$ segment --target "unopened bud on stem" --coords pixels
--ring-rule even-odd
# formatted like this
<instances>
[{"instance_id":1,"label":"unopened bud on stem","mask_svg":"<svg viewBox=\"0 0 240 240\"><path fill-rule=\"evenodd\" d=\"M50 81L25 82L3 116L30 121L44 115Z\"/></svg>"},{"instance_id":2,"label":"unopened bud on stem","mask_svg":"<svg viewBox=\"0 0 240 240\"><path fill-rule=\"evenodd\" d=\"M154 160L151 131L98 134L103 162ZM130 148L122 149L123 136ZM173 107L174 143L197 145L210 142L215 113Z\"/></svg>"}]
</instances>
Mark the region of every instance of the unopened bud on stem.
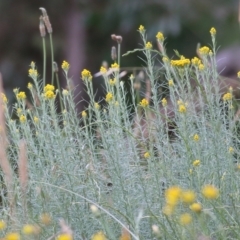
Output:
<instances>
[{"instance_id":1,"label":"unopened bud on stem","mask_svg":"<svg viewBox=\"0 0 240 240\"><path fill-rule=\"evenodd\" d=\"M45 23L45 25L47 29L48 33L52 33L53 32L51 24L45 8L41 8L43 7L39 8L42 12L43 16L42 18L44 23Z\"/></svg>"}]
</instances>

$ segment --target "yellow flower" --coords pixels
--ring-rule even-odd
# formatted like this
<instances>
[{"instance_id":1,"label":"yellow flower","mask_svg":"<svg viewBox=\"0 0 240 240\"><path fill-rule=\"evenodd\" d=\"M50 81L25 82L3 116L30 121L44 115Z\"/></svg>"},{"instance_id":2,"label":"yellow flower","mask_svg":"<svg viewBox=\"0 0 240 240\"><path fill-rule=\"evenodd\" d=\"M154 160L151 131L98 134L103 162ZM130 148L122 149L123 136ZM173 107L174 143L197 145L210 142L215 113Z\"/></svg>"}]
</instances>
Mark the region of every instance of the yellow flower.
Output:
<instances>
[{"instance_id":1,"label":"yellow flower","mask_svg":"<svg viewBox=\"0 0 240 240\"><path fill-rule=\"evenodd\" d=\"M232 93L228 92L229 93L224 94L222 98L223 100L224 101L228 101L232 100L233 96L232 97Z\"/></svg>"},{"instance_id":2,"label":"yellow flower","mask_svg":"<svg viewBox=\"0 0 240 240\"><path fill-rule=\"evenodd\" d=\"M107 240L107 239L103 232L101 231L98 232L91 237L91 240Z\"/></svg>"},{"instance_id":3,"label":"yellow flower","mask_svg":"<svg viewBox=\"0 0 240 240\"><path fill-rule=\"evenodd\" d=\"M203 63L201 61L199 58L195 57L192 59L191 60L192 65L198 66Z\"/></svg>"},{"instance_id":4,"label":"yellow flower","mask_svg":"<svg viewBox=\"0 0 240 240\"><path fill-rule=\"evenodd\" d=\"M181 56L180 60L171 60L171 65L177 67L182 68L188 66L190 64L190 60L185 58L184 56Z\"/></svg>"},{"instance_id":5,"label":"yellow flower","mask_svg":"<svg viewBox=\"0 0 240 240\"><path fill-rule=\"evenodd\" d=\"M143 25L140 25L138 29L140 33L144 33L145 31L145 29Z\"/></svg>"},{"instance_id":6,"label":"yellow flower","mask_svg":"<svg viewBox=\"0 0 240 240\"><path fill-rule=\"evenodd\" d=\"M164 57L163 56L162 61L166 63L170 61L169 60L168 57Z\"/></svg>"},{"instance_id":7,"label":"yellow flower","mask_svg":"<svg viewBox=\"0 0 240 240\"><path fill-rule=\"evenodd\" d=\"M49 84L47 84L44 88L44 92L46 93L48 91L52 91L52 93L55 89L55 87L53 85Z\"/></svg>"},{"instance_id":8,"label":"yellow flower","mask_svg":"<svg viewBox=\"0 0 240 240\"><path fill-rule=\"evenodd\" d=\"M149 42L147 42L145 46L146 49L151 49L152 48L152 44Z\"/></svg>"},{"instance_id":9,"label":"yellow flower","mask_svg":"<svg viewBox=\"0 0 240 240\"><path fill-rule=\"evenodd\" d=\"M64 71L68 71L69 70L70 64L66 61L64 60L61 66Z\"/></svg>"},{"instance_id":10,"label":"yellow flower","mask_svg":"<svg viewBox=\"0 0 240 240\"><path fill-rule=\"evenodd\" d=\"M202 189L202 193L205 198L210 199L216 199L219 195L219 191L215 186L211 185L205 185Z\"/></svg>"},{"instance_id":11,"label":"yellow flower","mask_svg":"<svg viewBox=\"0 0 240 240\"><path fill-rule=\"evenodd\" d=\"M31 69L33 68L29 69L29 76L32 78L36 78L38 75L38 73L36 69Z\"/></svg>"},{"instance_id":12,"label":"yellow flower","mask_svg":"<svg viewBox=\"0 0 240 240\"><path fill-rule=\"evenodd\" d=\"M105 101L109 103L110 102L113 100L113 94L109 92L106 94L105 100L107 100Z\"/></svg>"},{"instance_id":13,"label":"yellow flower","mask_svg":"<svg viewBox=\"0 0 240 240\"><path fill-rule=\"evenodd\" d=\"M56 95L55 95L53 91L49 90L44 93L44 97L47 99L54 99Z\"/></svg>"},{"instance_id":14,"label":"yellow flower","mask_svg":"<svg viewBox=\"0 0 240 240\"><path fill-rule=\"evenodd\" d=\"M216 30L213 26L210 30L210 34L212 35L216 35Z\"/></svg>"},{"instance_id":15,"label":"yellow flower","mask_svg":"<svg viewBox=\"0 0 240 240\"><path fill-rule=\"evenodd\" d=\"M165 191L165 199L167 203L167 205L172 206L174 206L179 202L181 194L182 191L180 187L176 186L173 186L169 188Z\"/></svg>"},{"instance_id":16,"label":"yellow flower","mask_svg":"<svg viewBox=\"0 0 240 240\"><path fill-rule=\"evenodd\" d=\"M73 240L73 238L71 234L64 233L59 235L58 235L56 239L57 240Z\"/></svg>"},{"instance_id":17,"label":"yellow flower","mask_svg":"<svg viewBox=\"0 0 240 240\"><path fill-rule=\"evenodd\" d=\"M186 113L187 110L184 104L180 104L179 107L179 109L178 109L180 113Z\"/></svg>"},{"instance_id":18,"label":"yellow flower","mask_svg":"<svg viewBox=\"0 0 240 240\"><path fill-rule=\"evenodd\" d=\"M150 157L150 153L149 152L145 152L144 155L145 160L146 159Z\"/></svg>"},{"instance_id":19,"label":"yellow flower","mask_svg":"<svg viewBox=\"0 0 240 240\"><path fill-rule=\"evenodd\" d=\"M115 79L110 79L109 82L110 85L112 86L116 85L116 79L114 78Z\"/></svg>"},{"instance_id":20,"label":"yellow flower","mask_svg":"<svg viewBox=\"0 0 240 240\"><path fill-rule=\"evenodd\" d=\"M237 74L237 77L240 78L240 70Z\"/></svg>"},{"instance_id":21,"label":"yellow flower","mask_svg":"<svg viewBox=\"0 0 240 240\"><path fill-rule=\"evenodd\" d=\"M49 225L50 224L52 220L50 214L46 213L42 213L40 216L40 222L45 225Z\"/></svg>"},{"instance_id":22,"label":"yellow flower","mask_svg":"<svg viewBox=\"0 0 240 240\"><path fill-rule=\"evenodd\" d=\"M144 99L141 100L140 105L140 106L144 108L148 106L149 106L149 104L148 100L144 98Z\"/></svg>"},{"instance_id":23,"label":"yellow flower","mask_svg":"<svg viewBox=\"0 0 240 240\"><path fill-rule=\"evenodd\" d=\"M200 203L194 203L189 206L189 207L192 211L196 213L200 213L202 211L202 207Z\"/></svg>"},{"instance_id":24,"label":"yellow flower","mask_svg":"<svg viewBox=\"0 0 240 240\"><path fill-rule=\"evenodd\" d=\"M35 233L35 226L28 224L27 224L23 226L22 233L26 235L30 235Z\"/></svg>"},{"instance_id":25,"label":"yellow flower","mask_svg":"<svg viewBox=\"0 0 240 240\"><path fill-rule=\"evenodd\" d=\"M6 228L6 223L2 220L0 220L0 230L2 230Z\"/></svg>"},{"instance_id":26,"label":"yellow flower","mask_svg":"<svg viewBox=\"0 0 240 240\"><path fill-rule=\"evenodd\" d=\"M168 82L169 87L173 87L174 85L174 83L172 79L171 78Z\"/></svg>"},{"instance_id":27,"label":"yellow flower","mask_svg":"<svg viewBox=\"0 0 240 240\"><path fill-rule=\"evenodd\" d=\"M36 124L39 123L39 118L35 116L34 117L33 119Z\"/></svg>"},{"instance_id":28,"label":"yellow flower","mask_svg":"<svg viewBox=\"0 0 240 240\"><path fill-rule=\"evenodd\" d=\"M97 111L98 110L100 109L100 105L96 102L94 103L94 107Z\"/></svg>"},{"instance_id":29,"label":"yellow flower","mask_svg":"<svg viewBox=\"0 0 240 240\"><path fill-rule=\"evenodd\" d=\"M8 101L6 95L3 93L1 93L1 97L4 104L5 102L5 105Z\"/></svg>"},{"instance_id":30,"label":"yellow flower","mask_svg":"<svg viewBox=\"0 0 240 240\"><path fill-rule=\"evenodd\" d=\"M197 134L196 133L193 137L193 139L195 142L199 141L199 135Z\"/></svg>"},{"instance_id":31,"label":"yellow flower","mask_svg":"<svg viewBox=\"0 0 240 240\"><path fill-rule=\"evenodd\" d=\"M12 233L8 233L5 237L6 240L20 240L20 234L19 234L15 232L10 232Z\"/></svg>"},{"instance_id":32,"label":"yellow flower","mask_svg":"<svg viewBox=\"0 0 240 240\"><path fill-rule=\"evenodd\" d=\"M101 66L100 71L102 74L106 74L107 73L107 69L105 67Z\"/></svg>"},{"instance_id":33,"label":"yellow flower","mask_svg":"<svg viewBox=\"0 0 240 240\"><path fill-rule=\"evenodd\" d=\"M228 151L230 154L234 153L234 148L233 147L229 147Z\"/></svg>"},{"instance_id":34,"label":"yellow flower","mask_svg":"<svg viewBox=\"0 0 240 240\"><path fill-rule=\"evenodd\" d=\"M112 64L111 63L111 68L117 70L115 69L119 69L119 65L116 63Z\"/></svg>"},{"instance_id":35,"label":"yellow flower","mask_svg":"<svg viewBox=\"0 0 240 240\"><path fill-rule=\"evenodd\" d=\"M185 214L181 214L179 220L180 224L183 225L187 225L191 223L192 221L192 216L188 213L183 213Z\"/></svg>"},{"instance_id":36,"label":"yellow flower","mask_svg":"<svg viewBox=\"0 0 240 240\"><path fill-rule=\"evenodd\" d=\"M164 35L160 32L158 32L156 36L157 40L162 41L164 41Z\"/></svg>"},{"instance_id":37,"label":"yellow flower","mask_svg":"<svg viewBox=\"0 0 240 240\"><path fill-rule=\"evenodd\" d=\"M92 76L90 71L86 69L82 69L84 70L81 72L82 79L85 80L91 81L92 80Z\"/></svg>"},{"instance_id":38,"label":"yellow flower","mask_svg":"<svg viewBox=\"0 0 240 240\"><path fill-rule=\"evenodd\" d=\"M194 202L196 197L195 193L191 190L185 190L187 191L183 191L181 194L181 200L183 203L190 204Z\"/></svg>"},{"instance_id":39,"label":"yellow flower","mask_svg":"<svg viewBox=\"0 0 240 240\"><path fill-rule=\"evenodd\" d=\"M201 47L199 50L199 52L201 55L205 55L209 54L210 49L208 47L204 46L205 47Z\"/></svg>"},{"instance_id":40,"label":"yellow flower","mask_svg":"<svg viewBox=\"0 0 240 240\"><path fill-rule=\"evenodd\" d=\"M33 86L32 83L29 82L27 86L27 88L31 90Z\"/></svg>"},{"instance_id":41,"label":"yellow flower","mask_svg":"<svg viewBox=\"0 0 240 240\"><path fill-rule=\"evenodd\" d=\"M26 95L25 92L22 91L18 93L17 94L16 96L18 100L22 100L26 99Z\"/></svg>"},{"instance_id":42,"label":"yellow flower","mask_svg":"<svg viewBox=\"0 0 240 240\"><path fill-rule=\"evenodd\" d=\"M199 161L201 160L194 160L196 161L192 161L194 162L192 163L194 167L199 166L201 162Z\"/></svg>"},{"instance_id":43,"label":"yellow flower","mask_svg":"<svg viewBox=\"0 0 240 240\"><path fill-rule=\"evenodd\" d=\"M203 64L199 64L198 68L200 71L204 70L205 66Z\"/></svg>"},{"instance_id":44,"label":"yellow flower","mask_svg":"<svg viewBox=\"0 0 240 240\"><path fill-rule=\"evenodd\" d=\"M166 98L164 98L160 101L162 102L162 106L165 107L167 106L167 102Z\"/></svg>"},{"instance_id":45,"label":"yellow flower","mask_svg":"<svg viewBox=\"0 0 240 240\"><path fill-rule=\"evenodd\" d=\"M26 116L22 114L19 118L19 119L21 123L25 123L27 119Z\"/></svg>"},{"instance_id":46,"label":"yellow flower","mask_svg":"<svg viewBox=\"0 0 240 240\"><path fill-rule=\"evenodd\" d=\"M86 111L82 111L82 112L81 114L84 119L85 117L86 119L87 115Z\"/></svg>"}]
</instances>

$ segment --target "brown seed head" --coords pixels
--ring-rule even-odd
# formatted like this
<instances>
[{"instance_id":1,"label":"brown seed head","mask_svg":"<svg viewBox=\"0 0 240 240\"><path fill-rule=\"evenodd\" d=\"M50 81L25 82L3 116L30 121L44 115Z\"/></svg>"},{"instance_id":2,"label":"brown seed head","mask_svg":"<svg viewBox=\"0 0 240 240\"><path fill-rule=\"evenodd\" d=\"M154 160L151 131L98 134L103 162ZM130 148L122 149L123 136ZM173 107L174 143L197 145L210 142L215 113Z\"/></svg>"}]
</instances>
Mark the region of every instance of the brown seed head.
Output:
<instances>
[{"instance_id":1,"label":"brown seed head","mask_svg":"<svg viewBox=\"0 0 240 240\"><path fill-rule=\"evenodd\" d=\"M46 35L46 29L44 23L43 18L41 15L39 19L40 20L39 24L39 28L41 37L45 37Z\"/></svg>"},{"instance_id":2,"label":"brown seed head","mask_svg":"<svg viewBox=\"0 0 240 240\"><path fill-rule=\"evenodd\" d=\"M52 33L53 32L51 24L45 8L41 8L43 7L39 8L42 12L43 16L43 19L42 17L44 24L45 22L45 25L47 29L48 33Z\"/></svg>"},{"instance_id":3,"label":"brown seed head","mask_svg":"<svg viewBox=\"0 0 240 240\"><path fill-rule=\"evenodd\" d=\"M117 48L113 46L111 50L111 57L114 62L117 58L116 49Z\"/></svg>"}]
</instances>

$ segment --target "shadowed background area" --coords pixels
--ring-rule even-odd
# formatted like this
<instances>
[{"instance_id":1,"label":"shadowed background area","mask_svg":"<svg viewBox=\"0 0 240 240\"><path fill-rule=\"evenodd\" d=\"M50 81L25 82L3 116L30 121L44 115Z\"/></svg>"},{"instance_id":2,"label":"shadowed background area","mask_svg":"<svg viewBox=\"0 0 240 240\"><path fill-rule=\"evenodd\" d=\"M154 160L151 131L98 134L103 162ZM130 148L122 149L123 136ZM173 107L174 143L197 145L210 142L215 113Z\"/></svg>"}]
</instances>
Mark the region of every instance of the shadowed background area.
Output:
<instances>
[{"instance_id":1,"label":"shadowed background area","mask_svg":"<svg viewBox=\"0 0 240 240\"><path fill-rule=\"evenodd\" d=\"M79 93L77 101L80 101L84 94L82 83L80 79L80 73L84 67L94 73L98 72L103 60L111 63L111 47L116 44L109 36L114 33L123 37L122 48L122 53L138 47L141 41L137 30L140 24L145 26L149 39L156 48L155 38L156 32L162 31L167 39L166 41L169 57L174 56L173 49L177 49L182 54L190 58L196 55L196 44L206 45L211 43L209 29L214 26L217 30L217 42L220 51L224 49L220 56L221 60L220 70L227 75L229 66L232 75L240 69L239 41L238 0L195 0L184 0L180 1L174 0L127 0L112 1L108 0L41 0L36 1L24 0L9 0L0 2L0 70L3 76L5 90L11 103L13 100L12 89L18 87L26 91L26 85L31 78L27 77L30 61L36 62L38 72L42 77L42 40L39 33L39 18L41 14L38 7L43 7L47 10L53 29L53 36L55 56L55 60L60 67L63 60L67 60L71 64L70 75ZM137 54L132 54L122 59L121 63L122 67L131 66L144 66ZM50 59L49 39L46 35L47 49L47 63L48 67L47 82L50 82L50 72L51 68ZM65 85L65 80L60 70L60 80L63 88ZM83 106L79 105L79 111L83 110Z\"/></svg>"}]
</instances>

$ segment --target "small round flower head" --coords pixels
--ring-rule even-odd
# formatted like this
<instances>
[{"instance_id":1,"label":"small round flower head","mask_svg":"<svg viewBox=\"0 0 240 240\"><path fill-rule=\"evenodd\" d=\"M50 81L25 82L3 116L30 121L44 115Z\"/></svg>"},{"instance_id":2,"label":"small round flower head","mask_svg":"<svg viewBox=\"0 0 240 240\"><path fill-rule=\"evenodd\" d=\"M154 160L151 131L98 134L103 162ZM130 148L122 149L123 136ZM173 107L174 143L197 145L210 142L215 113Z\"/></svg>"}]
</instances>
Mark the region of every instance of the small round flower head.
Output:
<instances>
[{"instance_id":1,"label":"small round flower head","mask_svg":"<svg viewBox=\"0 0 240 240\"><path fill-rule=\"evenodd\" d=\"M69 91L65 89L62 90L62 95L64 96L68 96L69 95Z\"/></svg>"},{"instance_id":2,"label":"small round flower head","mask_svg":"<svg viewBox=\"0 0 240 240\"><path fill-rule=\"evenodd\" d=\"M3 93L1 93L1 98L3 103L6 104L8 101L6 95Z\"/></svg>"},{"instance_id":3,"label":"small round flower head","mask_svg":"<svg viewBox=\"0 0 240 240\"><path fill-rule=\"evenodd\" d=\"M152 44L149 42L147 42L145 46L146 49L152 49Z\"/></svg>"},{"instance_id":4,"label":"small round flower head","mask_svg":"<svg viewBox=\"0 0 240 240\"><path fill-rule=\"evenodd\" d=\"M202 207L200 203L194 203L189 206L189 207L192 211L196 213L200 213L202 211Z\"/></svg>"},{"instance_id":5,"label":"small round flower head","mask_svg":"<svg viewBox=\"0 0 240 240\"><path fill-rule=\"evenodd\" d=\"M22 100L26 99L26 95L25 92L21 91L22 92L17 93L16 97L18 100Z\"/></svg>"},{"instance_id":6,"label":"small round flower head","mask_svg":"<svg viewBox=\"0 0 240 240\"><path fill-rule=\"evenodd\" d=\"M150 157L150 153L148 151L144 153L144 158L146 159Z\"/></svg>"},{"instance_id":7,"label":"small round flower head","mask_svg":"<svg viewBox=\"0 0 240 240\"><path fill-rule=\"evenodd\" d=\"M73 239L72 235L67 233L63 233L63 234L58 235L56 239L57 240L73 240Z\"/></svg>"},{"instance_id":8,"label":"small round flower head","mask_svg":"<svg viewBox=\"0 0 240 240\"><path fill-rule=\"evenodd\" d=\"M194 134L193 139L196 143L197 142L199 141L199 135L198 134Z\"/></svg>"},{"instance_id":9,"label":"small round flower head","mask_svg":"<svg viewBox=\"0 0 240 240\"><path fill-rule=\"evenodd\" d=\"M99 103L95 102L94 104L94 108L97 110L101 109L100 108L100 107Z\"/></svg>"},{"instance_id":10,"label":"small round flower head","mask_svg":"<svg viewBox=\"0 0 240 240\"><path fill-rule=\"evenodd\" d=\"M188 59L183 56L180 56L182 57L178 60L171 60L171 65L175 67L182 68L187 67L190 63L190 59Z\"/></svg>"},{"instance_id":11,"label":"small round flower head","mask_svg":"<svg viewBox=\"0 0 240 240\"><path fill-rule=\"evenodd\" d=\"M103 66L101 66L100 71L103 75L107 73L107 69Z\"/></svg>"},{"instance_id":12,"label":"small round flower head","mask_svg":"<svg viewBox=\"0 0 240 240\"><path fill-rule=\"evenodd\" d=\"M165 107L167 106L167 102L166 98L164 98L160 101L162 102L162 106Z\"/></svg>"},{"instance_id":13,"label":"small round flower head","mask_svg":"<svg viewBox=\"0 0 240 240\"><path fill-rule=\"evenodd\" d=\"M234 148L233 147L229 147L228 151L230 154L234 153Z\"/></svg>"},{"instance_id":14,"label":"small round flower head","mask_svg":"<svg viewBox=\"0 0 240 240\"><path fill-rule=\"evenodd\" d=\"M53 91L49 90L44 93L44 97L49 100L52 99L54 99L56 96Z\"/></svg>"},{"instance_id":15,"label":"small round flower head","mask_svg":"<svg viewBox=\"0 0 240 240\"><path fill-rule=\"evenodd\" d=\"M233 97L232 93L228 92L229 93L224 94L222 98L224 102L225 101L231 101Z\"/></svg>"},{"instance_id":16,"label":"small round flower head","mask_svg":"<svg viewBox=\"0 0 240 240\"><path fill-rule=\"evenodd\" d=\"M198 67L199 70L202 71L206 68L205 67L203 64L199 64Z\"/></svg>"},{"instance_id":17,"label":"small round flower head","mask_svg":"<svg viewBox=\"0 0 240 240\"><path fill-rule=\"evenodd\" d=\"M140 25L138 29L140 33L144 33L145 31L145 29L143 25Z\"/></svg>"},{"instance_id":18,"label":"small round flower head","mask_svg":"<svg viewBox=\"0 0 240 240\"><path fill-rule=\"evenodd\" d=\"M180 113L186 113L187 110L184 104L180 104L178 110Z\"/></svg>"},{"instance_id":19,"label":"small round flower head","mask_svg":"<svg viewBox=\"0 0 240 240\"><path fill-rule=\"evenodd\" d=\"M187 225L191 223L192 221L192 216L188 213L183 213L185 214L181 214L179 218L179 221L181 225Z\"/></svg>"},{"instance_id":20,"label":"small round flower head","mask_svg":"<svg viewBox=\"0 0 240 240\"><path fill-rule=\"evenodd\" d=\"M201 55L205 55L209 54L210 50L208 47L204 46L205 47L201 47L199 50L199 52Z\"/></svg>"},{"instance_id":21,"label":"small round flower head","mask_svg":"<svg viewBox=\"0 0 240 240\"><path fill-rule=\"evenodd\" d=\"M21 123L25 123L27 120L26 116L22 114L19 118L19 120Z\"/></svg>"},{"instance_id":22,"label":"small round flower head","mask_svg":"<svg viewBox=\"0 0 240 240\"><path fill-rule=\"evenodd\" d=\"M163 36L162 32L158 32L156 36L157 40L160 41L164 41L164 34Z\"/></svg>"},{"instance_id":23,"label":"small round flower head","mask_svg":"<svg viewBox=\"0 0 240 240\"><path fill-rule=\"evenodd\" d=\"M100 231L96 233L91 237L91 240L107 240L107 239L103 232L101 231Z\"/></svg>"},{"instance_id":24,"label":"small round flower head","mask_svg":"<svg viewBox=\"0 0 240 240\"><path fill-rule=\"evenodd\" d=\"M215 186L211 185L205 185L202 189L202 193L204 197L211 200L212 199L214 199L218 198L219 194L219 191Z\"/></svg>"},{"instance_id":25,"label":"small round flower head","mask_svg":"<svg viewBox=\"0 0 240 240\"><path fill-rule=\"evenodd\" d=\"M197 66L199 66L202 62L199 58L195 57L192 59L191 60L192 65Z\"/></svg>"},{"instance_id":26,"label":"small round flower head","mask_svg":"<svg viewBox=\"0 0 240 240\"><path fill-rule=\"evenodd\" d=\"M213 26L210 30L210 34L213 36L214 35L216 35L216 30Z\"/></svg>"},{"instance_id":27,"label":"small round flower head","mask_svg":"<svg viewBox=\"0 0 240 240\"><path fill-rule=\"evenodd\" d=\"M44 92L50 91L54 91L55 89L55 87L53 85L49 84L47 84L44 88Z\"/></svg>"},{"instance_id":28,"label":"small round flower head","mask_svg":"<svg viewBox=\"0 0 240 240\"><path fill-rule=\"evenodd\" d=\"M29 76L34 79L38 76L38 73L36 69L31 69L33 68L29 69Z\"/></svg>"},{"instance_id":29,"label":"small round flower head","mask_svg":"<svg viewBox=\"0 0 240 240\"><path fill-rule=\"evenodd\" d=\"M149 101L145 98L141 100L140 105L141 107L145 108L149 106Z\"/></svg>"},{"instance_id":30,"label":"small round flower head","mask_svg":"<svg viewBox=\"0 0 240 240\"><path fill-rule=\"evenodd\" d=\"M22 233L26 235L31 235L35 233L35 226L29 224L25 224L27 225L24 225L22 229Z\"/></svg>"},{"instance_id":31,"label":"small round flower head","mask_svg":"<svg viewBox=\"0 0 240 240\"><path fill-rule=\"evenodd\" d=\"M86 111L82 111L82 112L81 114L84 119L85 117L86 119L87 115Z\"/></svg>"},{"instance_id":32,"label":"small round flower head","mask_svg":"<svg viewBox=\"0 0 240 240\"><path fill-rule=\"evenodd\" d=\"M39 118L35 116L34 117L33 119L36 124L40 123L39 122Z\"/></svg>"},{"instance_id":33,"label":"small round flower head","mask_svg":"<svg viewBox=\"0 0 240 240\"><path fill-rule=\"evenodd\" d=\"M6 224L5 221L1 220L0 221L0 230L4 230L6 228Z\"/></svg>"},{"instance_id":34,"label":"small round flower head","mask_svg":"<svg viewBox=\"0 0 240 240\"><path fill-rule=\"evenodd\" d=\"M181 200L183 203L190 204L194 202L196 197L196 194L191 190L184 190L186 191L182 191L181 196Z\"/></svg>"},{"instance_id":35,"label":"small round flower head","mask_svg":"<svg viewBox=\"0 0 240 240\"><path fill-rule=\"evenodd\" d=\"M99 213L97 212L99 211L97 206L93 204L90 206L90 208L93 214L94 213L95 215L95 213Z\"/></svg>"},{"instance_id":36,"label":"small round flower head","mask_svg":"<svg viewBox=\"0 0 240 240\"><path fill-rule=\"evenodd\" d=\"M173 87L174 85L174 83L172 79L171 78L168 82L169 87Z\"/></svg>"},{"instance_id":37,"label":"small round flower head","mask_svg":"<svg viewBox=\"0 0 240 240\"><path fill-rule=\"evenodd\" d=\"M175 206L179 201L181 196L181 192L182 192L181 188L177 186L173 186L169 188L165 191L165 199L168 205L173 206Z\"/></svg>"},{"instance_id":38,"label":"small round flower head","mask_svg":"<svg viewBox=\"0 0 240 240\"><path fill-rule=\"evenodd\" d=\"M64 71L68 71L70 67L70 64L66 61L64 60L61 66Z\"/></svg>"},{"instance_id":39,"label":"small round flower head","mask_svg":"<svg viewBox=\"0 0 240 240\"><path fill-rule=\"evenodd\" d=\"M92 76L90 71L86 69L83 69L82 73L81 71L81 76L83 81L88 80L88 81L92 80Z\"/></svg>"},{"instance_id":40,"label":"small round flower head","mask_svg":"<svg viewBox=\"0 0 240 240\"><path fill-rule=\"evenodd\" d=\"M7 234L4 239L7 240L20 240L20 234L15 232L11 232Z\"/></svg>"},{"instance_id":41,"label":"small round flower head","mask_svg":"<svg viewBox=\"0 0 240 240\"><path fill-rule=\"evenodd\" d=\"M112 64L111 63L111 68L114 70L119 70L119 65L116 63Z\"/></svg>"},{"instance_id":42,"label":"small round flower head","mask_svg":"<svg viewBox=\"0 0 240 240\"><path fill-rule=\"evenodd\" d=\"M194 167L195 167L199 166L201 162L199 161L201 160L194 160L196 161L192 161L194 162L192 163Z\"/></svg>"},{"instance_id":43,"label":"small round flower head","mask_svg":"<svg viewBox=\"0 0 240 240\"><path fill-rule=\"evenodd\" d=\"M33 84L29 82L27 86L27 88L31 90L33 86Z\"/></svg>"},{"instance_id":44,"label":"small round flower head","mask_svg":"<svg viewBox=\"0 0 240 240\"><path fill-rule=\"evenodd\" d=\"M116 84L116 78L112 79L110 79L109 82L110 86L115 86Z\"/></svg>"},{"instance_id":45,"label":"small round flower head","mask_svg":"<svg viewBox=\"0 0 240 240\"><path fill-rule=\"evenodd\" d=\"M111 102L113 99L113 94L110 92L109 91L106 95L105 99L107 103L108 101L108 103Z\"/></svg>"}]
</instances>

